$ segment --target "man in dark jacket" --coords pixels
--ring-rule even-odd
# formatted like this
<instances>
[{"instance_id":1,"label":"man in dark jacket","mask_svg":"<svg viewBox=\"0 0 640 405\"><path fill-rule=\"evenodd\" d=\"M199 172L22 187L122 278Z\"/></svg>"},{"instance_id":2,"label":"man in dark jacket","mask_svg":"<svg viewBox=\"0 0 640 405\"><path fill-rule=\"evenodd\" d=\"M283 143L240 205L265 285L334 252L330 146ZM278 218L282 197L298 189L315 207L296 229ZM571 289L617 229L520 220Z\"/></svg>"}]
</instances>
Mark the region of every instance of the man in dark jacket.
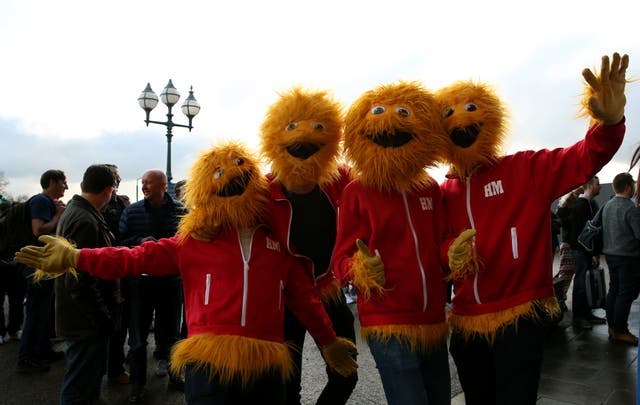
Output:
<instances>
[{"instance_id":1,"label":"man in dark jacket","mask_svg":"<svg viewBox=\"0 0 640 405\"><path fill-rule=\"evenodd\" d=\"M129 399L132 403L144 402L147 371L147 340L150 324L155 312L154 326L156 349L153 356L158 360L155 374L160 377L169 375L169 387L183 390L184 386L180 376L168 373L168 361L171 348L180 337L180 321L182 313L182 285L180 276L153 276L144 275L126 280L129 291L129 350L130 380L133 385ZM175 200L166 192L167 178L163 171L157 170L147 170L142 177L142 189L144 200L133 203L124 210L120 218L120 242L122 246L133 247L148 241L153 241L174 236L181 216L185 213L182 203Z\"/></svg>"},{"instance_id":2,"label":"man in dark jacket","mask_svg":"<svg viewBox=\"0 0 640 405\"><path fill-rule=\"evenodd\" d=\"M583 329L591 329L593 324L601 324L606 323L606 320L593 314L587 300L586 287L586 270L597 266L599 262L599 257L594 256L586 251L577 241L578 236L587 221L594 217L599 208L595 200L600 191L599 177L595 176L583 186L584 191L574 203L570 209L567 223L568 227L568 241L571 247L573 255L575 273L572 296L573 323L576 328Z\"/></svg>"},{"instance_id":3,"label":"man in dark jacket","mask_svg":"<svg viewBox=\"0 0 640 405\"><path fill-rule=\"evenodd\" d=\"M98 402L102 378L105 373L107 355L108 339L115 327L112 314L118 300L116 282L97 279L84 272L79 268L76 276L69 273L55 280L56 319L56 330L58 335L65 338L66 352L66 365L60 400L60 404L92 404ZM115 179L110 168L105 165L92 165L85 171L81 185L81 195L74 195L60 218L57 229L57 234L66 238L80 248L95 248L113 245L113 237L100 211L108 202L115 186Z\"/></svg>"}]
</instances>

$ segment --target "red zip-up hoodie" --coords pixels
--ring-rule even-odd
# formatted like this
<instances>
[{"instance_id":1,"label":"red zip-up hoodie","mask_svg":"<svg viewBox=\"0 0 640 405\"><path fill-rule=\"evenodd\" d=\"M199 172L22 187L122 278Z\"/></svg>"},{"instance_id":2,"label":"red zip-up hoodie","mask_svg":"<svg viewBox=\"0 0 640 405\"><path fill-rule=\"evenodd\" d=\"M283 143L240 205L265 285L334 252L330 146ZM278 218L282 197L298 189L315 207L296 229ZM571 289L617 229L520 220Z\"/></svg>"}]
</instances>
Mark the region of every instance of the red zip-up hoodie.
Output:
<instances>
[{"instance_id":1,"label":"red zip-up hoodie","mask_svg":"<svg viewBox=\"0 0 640 405\"><path fill-rule=\"evenodd\" d=\"M437 184L416 187L407 192L382 192L363 187L359 180L353 180L344 190L339 208L337 237L332 264L333 271L344 282L352 281L351 260L357 249L356 240L361 239L369 248L372 253L380 256L383 263L386 281L384 286L385 290L382 296L375 295L368 300L358 298L357 305L360 322L363 327L377 327L387 325L412 325L441 324L445 322L445 278L439 258L439 246L443 230L442 196ZM437 334L439 339L447 335Z\"/></svg>"},{"instance_id":2,"label":"red zip-up hoodie","mask_svg":"<svg viewBox=\"0 0 640 405\"><path fill-rule=\"evenodd\" d=\"M453 313L452 321L458 315L465 319L460 324L452 323L452 327L473 328L487 322L473 322L473 317L492 314L489 319L500 319L495 326L513 321L518 311L504 312L519 305L554 296L552 281L552 253L550 249L550 206L555 199L592 178L614 155L622 143L625 128L624 121L612 126L595 126L589 129L584 139L569 147L551 150L525 151L502 157L489 166L479 167L470 177L463 179L452 176L441 185L447 217L449 240L444 244L441 253L444 261L451 241L465 229L476 229L475 248L478 264L475 274L454 282ZM500 312L505 316L495 317L495 313Z\"/></svg>"},{"instance_id":3,"label":"red zip-up hoodie","mask_svg":"<svg viewBox=\"0 0 640 405\"><path fill-rule=\"evenodd\" d=\"M237 335L279 342L283 342L283 314L285 302L292 303L291 307L320 345L329 344L335 338L330 321L306 274L306 270L299 260L292 257L280 243L268 233L266 226L260 226L254 231L249 261L244 262L237 230L226 230L210 242L202 242L189 237L180 245L176 237L146 243L131 249L119 248L81 249L77 267L99 278L116 279L128 276L137 276L143 273L158 275L180 274L183 284L188 331L190 336L205 333Z\"/></svg>"}]
</instances>

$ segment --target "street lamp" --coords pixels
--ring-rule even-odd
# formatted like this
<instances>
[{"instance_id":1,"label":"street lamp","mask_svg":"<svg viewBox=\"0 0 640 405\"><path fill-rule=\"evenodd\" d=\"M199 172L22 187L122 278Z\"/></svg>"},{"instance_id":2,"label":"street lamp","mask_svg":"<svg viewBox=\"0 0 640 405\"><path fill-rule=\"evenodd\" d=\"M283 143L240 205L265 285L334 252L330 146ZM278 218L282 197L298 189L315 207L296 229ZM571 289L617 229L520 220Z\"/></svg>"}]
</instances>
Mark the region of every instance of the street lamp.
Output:
<instances>
[{"instance_id":1,"label":"street lamp","mask_svg":"<svg viewBox=\"0 0 640 405\"><path fill-rule=\"evenodd\" d=\"M193 94L193 87L190 88L189 95L185 100L181 107L182 112L188 117L188 125L177 124L172 121L172 107L178 102L180 95L170 79L169 82L160 94L160 100L168 107L167 120L163 122L159 121L149 120L150 112L155 108L158 103L158 96L153 92L149 82L138 98L138 102L141 108L145 111L146 115L145 122L148 128L149 123L164 125L167 129L166 138L167 136L167 157L166 174L169 185L172 179L171 168L171 149L172 127L181 127L188 128L190 133L192 127L192 119L200 112L200 106Z\"/></svg>"}]
</instances>

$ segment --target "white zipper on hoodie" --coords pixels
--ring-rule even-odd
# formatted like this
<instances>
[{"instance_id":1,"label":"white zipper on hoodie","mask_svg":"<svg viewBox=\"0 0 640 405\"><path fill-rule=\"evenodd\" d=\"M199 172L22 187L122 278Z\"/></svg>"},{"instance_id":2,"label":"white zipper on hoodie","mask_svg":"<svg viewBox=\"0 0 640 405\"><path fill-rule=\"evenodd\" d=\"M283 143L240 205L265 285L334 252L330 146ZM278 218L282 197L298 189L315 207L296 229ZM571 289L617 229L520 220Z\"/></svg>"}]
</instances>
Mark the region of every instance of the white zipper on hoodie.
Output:
<instances>
[{"instance_id":1,"label":"white zipper on hoodie","mask_svg":"<svg viewBox=\"0 0 640 405\"><path fill-rule=\"evenodd\" d=\"M246 326L246 315L248 295L248 282L249 262L251 255L253 238L257 227L254 227L250 232L250 237L248 240L248 245L245 251L245 245L243 242L243 238L239 229L238 232L238 238L241 251L243 259L243 284L242 301L241 322L241 326L244 327Z\"/></svg>"},{"instance_id":2,"label":"white zipper on hoodie","mask_svg":"<svg viewBox=\"0 0 640 405\"><path fill-rule=\"evenodd\" d=\"M470 223L472 229L475 229L475 225L473 217L471 210L470 177L470 176L466 178L466 204L467 212ZM474 265L475 269L474 280L474 297L477 304L481 304L478 291L478 266L476 262ZM475 236L472 240L472 247L474 254L476 250L475 241Z\"/></svg>"},{"instance_id":3,"label":"white zipper on hoodie","mask_svg":"<svg viewBox=\"0 0 640 405\"><path fill-rule=\"evenodd\" d=\"M205 288L204 305L208 305L209 304L209 300L211 284L211 274L209 273L206 274L205 283Z\"/></svg>"},{"instance_id":4,"label":"white zipper on hoodie","mask_svg":"<svg viewBox=\"0 0 640 405\"><path fill-rule=\"evenodd\" d=\"M420 271L422 281L423 297L423 305L422 312L426 311L427 307L427 296L426 277L425 272L420 255L419 250L417 235L411 219L406 193L403 190L402 195L406 213L410 229L412 233L414 241L414 246Z\"/></svg>"}]
</instances>

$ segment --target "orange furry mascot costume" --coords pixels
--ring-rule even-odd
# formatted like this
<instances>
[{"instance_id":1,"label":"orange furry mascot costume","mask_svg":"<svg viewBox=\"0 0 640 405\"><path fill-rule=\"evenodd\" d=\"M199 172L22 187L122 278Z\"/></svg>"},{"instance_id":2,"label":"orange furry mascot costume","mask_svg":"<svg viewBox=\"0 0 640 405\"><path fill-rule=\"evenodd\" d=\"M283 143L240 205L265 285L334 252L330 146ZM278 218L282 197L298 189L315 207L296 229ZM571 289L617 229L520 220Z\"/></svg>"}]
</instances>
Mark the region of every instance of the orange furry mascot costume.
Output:
<instances>
[{"instance_id":1,"label":"orange furry mascot costume","mask_svg":"<svg viewBox=\"0 0 640 405\"><path fill-rule=\"evenodd\" d=\"M439 113L433 95L417 82L400 82L381 86L366 92L353 103L345 117L345 152L357 176L344 190L338 216L338 233L332 268L346 282L351 280L358 293L357 303L362 335L368 344L380 374L388 404L424 403L450 404L450 378L447 348L448 327L445 318L445 277L439 259L439 244L443 234L441 190L424 169L440 159L444 144L441 136Z\"/></svg>"},{"instance_id":2,"label":"orange furry mascot costume","mask_svg":"<svg viewBox=\"0 0 640 405\"><path fill-rule=\"evenodd\" d=\"M338 161L342 138L343 117L341 105L325 91L313 91L297 87L281 94L277 101L269 107L261 129L262 153L271 165L272 172L268 176L270 194L274 202L288 217L279 224L287 225L282 230L282 238L292 253L305 258L311 266L309 275L324 304L336 334L355 342L354 318L337 281L330 270L329 264L335 242L337 205L343 189L350 180L349 171L345 166L339 166ZM295 366L293 376L288 382L287 393L287 405L300 404L302 354L306 329L288 308L285 313L285 340L289 343ZM338 405L346 403L357 382L357 373L345 377L328 369L327 383L316 403Z\"/></svg>"},{"instance_id":3,"label":"orange furry mascot costume","mask_svg":"<svg viewBox=\"0 0 640 405\"><path fill-rule=\"evenodd\" d=\"M436 93L448 142L446 158L453 168L442 188L447 215L448 234L453 242L443 245L443 257L448 257L455 292L450 320L452 334L450 343L467 404L507 403L512 404L535 404L543 350L543 319L559 311L552 284L549 207L554 200L594 176L615 154L624 137L625 73L629 58L614 54L612 62L604 56L599 78L586 68L582 73L588 85L584 105L594 120L584 139L569 147L551 150L525 151L506 156L499 155L505 135L505 109L494 91L486 83L458 82Z\"/></svg>"},{"instance_id":4,"label":"orange furry mascot costume","mask_svg":"<svg viewBox=\"0 0 640 405\"><path fill-rule=\"evenodd\" d=\"M173 238L144 243L136 248L87 249L77 250L57 238L45 237L46 247L28 247L18 254L18 260L55 273L70 267L104 278L118 278L146 273L157 275L180 274L184 285L186 313L189 337L173 347L171 366L177 372L186 371L186 403L207 401L212 404L243 403L284 404L284 382L292 372L291 358L283 338L284 306L289 305L319 343L324 357L330 367L345 375L354 373L356 365L352 357L355 347L350 341L335 337L331 324L306 274L303 263L292 256L272 234L272 227L264 223L283 217L270 208L266 181L259 171L256 160L242 147L231 142L214 148L200 157L193 167L186 189L185 199L190 211L181 221L178 234Z\"/></svg>"}]
</instances>

